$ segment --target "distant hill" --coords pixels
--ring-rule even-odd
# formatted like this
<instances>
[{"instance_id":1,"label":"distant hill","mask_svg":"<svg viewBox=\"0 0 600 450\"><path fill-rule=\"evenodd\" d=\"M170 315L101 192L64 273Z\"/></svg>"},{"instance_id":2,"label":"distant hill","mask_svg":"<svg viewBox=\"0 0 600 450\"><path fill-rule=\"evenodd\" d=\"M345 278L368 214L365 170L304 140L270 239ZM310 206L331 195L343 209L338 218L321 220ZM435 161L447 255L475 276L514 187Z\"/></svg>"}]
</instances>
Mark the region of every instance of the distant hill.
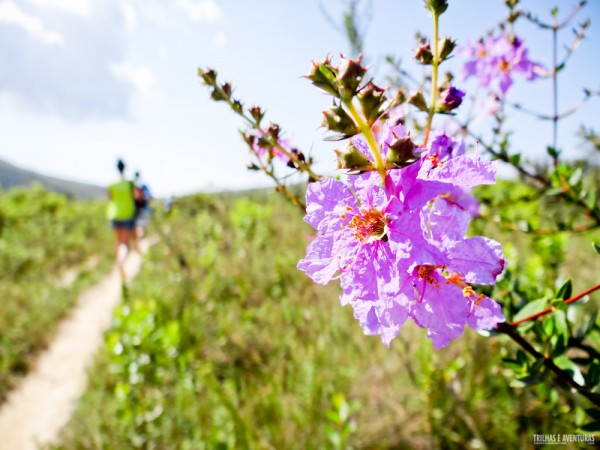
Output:
<instances>
[{"instance_id":1,"label":"distant hill","mask_svg":"<svg viewBox=\"0 0 600 450\"><path fill-rule=\"evenodd\" d=\"M0 190L6 190L15 187L26 187L36 183L40 184L50 191L61 193L65 194L77 199L102 199L106 198L106 188L100 186L70 181L43 175L36 172L20 168L0 159Z\"/></svg>"}]
</instances>

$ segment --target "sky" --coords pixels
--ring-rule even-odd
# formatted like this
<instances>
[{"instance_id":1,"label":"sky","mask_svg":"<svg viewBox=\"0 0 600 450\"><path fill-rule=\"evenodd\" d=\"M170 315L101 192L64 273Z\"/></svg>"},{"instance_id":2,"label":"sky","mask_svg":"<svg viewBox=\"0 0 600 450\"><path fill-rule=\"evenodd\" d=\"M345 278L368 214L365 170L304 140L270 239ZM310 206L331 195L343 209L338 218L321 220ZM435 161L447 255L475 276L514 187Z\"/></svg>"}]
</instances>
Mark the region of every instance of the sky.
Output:
<instances>
[{"instance_id":1,"label":"sky","mask_svg":"<svg viewBox=\"0 0 600 450\"><path fill-rule=\"evenodd\" d=\"M330 21L340 19L345 0L279 0L0 0L0 158L19 166L66 179L105 186L117 177L115 161L124 158L129 174L138 169L157 197L195 192L237 189L271 185L262 175L245 169L250 157L238 131L244 123L224 105L211 101L197 74L198 68L214 68L222 81L232 81L235 96L247 104L258 104L268 111L266 119L278 123L298 148L314 156L321 171L331 170L335 164L331 144L323 143L322 112L332 101L301 77L309 72L312 60L321 60L329 54L335 58L350 51L345 37ZM404 67L419 77L423 69L411 60L417 30L430 36L431 20L420 0L371 0L363 0L365 30L365 56L375 80L383 82L387 69L385 55L401 56ZM600 0L592 0L576 20L592 19L588 36L559 79L560 110L582 97L582 87L600 88ZM441 17L441 34L453 36L460 44L479 37L496 24L505 12L502 0L450 0L449 11ZM533 158L541 156L550 139L551 127L518 113L509 121L517 147ZM559 146L581 152L581 143L573 134L582 122L600 129L600 98L585 104L578 113L561 123ZM552 86L548 80L531 83L518 78L510 98L549 113ZM526 38L532 59L551 67L551 35L520 20L515 31ZM521 0L522 5L547 20L552 6L558 3L560 16L567 14L578 0ZM457 79L457 86L473 93L476 82ZM446 66L460 73L460 61L456 57ZM559 35L561 42L569 42L572 33L568 28Z\"/></svg>"}]
</instances>

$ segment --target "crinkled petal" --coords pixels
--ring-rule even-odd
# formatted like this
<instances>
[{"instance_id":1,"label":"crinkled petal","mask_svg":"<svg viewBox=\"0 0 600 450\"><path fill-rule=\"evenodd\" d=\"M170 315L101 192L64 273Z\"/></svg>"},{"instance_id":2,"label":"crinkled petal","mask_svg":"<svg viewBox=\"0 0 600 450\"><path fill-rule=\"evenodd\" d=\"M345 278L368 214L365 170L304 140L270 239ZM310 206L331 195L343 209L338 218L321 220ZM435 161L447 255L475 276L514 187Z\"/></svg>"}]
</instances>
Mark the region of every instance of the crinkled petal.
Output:
<instances>
[{"instance_id":1,"label":"crinkled petal","mask_svg":"<svg viewBox=\"0 0 600 450\"><path fill-rule=\"evenodd\" d=\"M496 161L484 161L480 159L472 159L464 156L458 156L436 166L429 160L424 161L419 171L418 178L424 180L437 181L463 187L471 187L483 184L495 184Z\"/></svg>"},{"instance_id":2,"label":"crinkled petal","mask_svg":"<svg viewBox=\"0 0 600 450\"><path fill-rule=\"evenodd\" d=\"M469 305L459 289L443 282L437 287L428 284L424 294L424 299L412 306L411 315L420 327L428 329L427 336L431 339L435 349L437 350L448 345L449 343L462 335L469 311Z\"/></svg>"},{"instance_id":3,"label":"crinkled petal","mask_svg":"<svg viewBox=\"0 0 600 450\"><path fill-rule=\"evenodd\" d=\"M496 241L480 236L475 236L455 243L447 252L450 262L447 269L452 272L456 272L462 275L465 282L479 284L494 284L498 276L503 272L505 265L505 261L501 244Z\"/></svg>"},{"instance_id":4,"label":"crinkled petal","mask_svg":"<svg viewBox=\"0 0 600 450\"><path fill-rule=\"evenodd\" d=\"M326 180L310 183L306 192L307 210L305 220L308 223L315 229L319 229L319 226L323 221L326 215L335 211L338 205L342 205L355 202L350 191L344 183L334 179L326 179Z\"/></svg>"},{"instance_id":5,"label":"crinkled petal","mask_svg":"<svg viewBox=\"0 0 600 450\"><path fill-rule=\"evenodd\" d=\"M495 328L497 324L505 321L505 318L502 312L501 307L499 304L490 298L485 296L476 303L472 305L472 309L467 318L467 323L473 330L489 330Z\"/></svg>"},{"instance_id":6,"label":"crinkled petal","mask_svg":"<svg viewBox=\"0 0 600 450\"><path fill-rule=\"evenodd\" d=\"M429 208L425 208L421 213L421 221L423 229L427 230L429 240L441 244L444 249L456 242L463 240L471 220L471 214L449 198L441 197L437 197Z\"/></svg>"}]
</instances>

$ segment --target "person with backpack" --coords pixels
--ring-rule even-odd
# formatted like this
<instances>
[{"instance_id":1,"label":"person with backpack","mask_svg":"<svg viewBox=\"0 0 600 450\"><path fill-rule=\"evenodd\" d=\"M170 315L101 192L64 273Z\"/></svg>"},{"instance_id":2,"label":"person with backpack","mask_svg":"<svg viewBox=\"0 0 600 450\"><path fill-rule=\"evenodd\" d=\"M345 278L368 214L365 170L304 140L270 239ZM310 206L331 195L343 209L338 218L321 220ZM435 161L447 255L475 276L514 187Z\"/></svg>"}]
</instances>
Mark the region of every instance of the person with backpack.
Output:
<instances>
[{"instance_id":1,"label":"person with backpack","mask_svg":"<svg viewBox=\"0 0 600 450\"><path fill-rule=\"evenodd\" d=\"M136 245L135 234L135 213L134 190L134 183L126 179L124 174L125 168L125 164L120 158L117 162L117 168L121 178L108 186L108 194L110 201L107 210L107 217L110 222L115 234L116 254L116 264L123 280L125 280L124 263L130 247Z\"/></svg>"},{"instance_id":2,"label":"person with backpack","mask_svg":"<svg viewBox=\"0 0 600 450\"><path fill-rule=\"evenodd\" d=\"M145 236L148 223L151 212L150 201L152 197L148 186L141 181L140 171L135 172L134 187L135 217L137 237L141 238Z\"/></svg>"}]
</instances>

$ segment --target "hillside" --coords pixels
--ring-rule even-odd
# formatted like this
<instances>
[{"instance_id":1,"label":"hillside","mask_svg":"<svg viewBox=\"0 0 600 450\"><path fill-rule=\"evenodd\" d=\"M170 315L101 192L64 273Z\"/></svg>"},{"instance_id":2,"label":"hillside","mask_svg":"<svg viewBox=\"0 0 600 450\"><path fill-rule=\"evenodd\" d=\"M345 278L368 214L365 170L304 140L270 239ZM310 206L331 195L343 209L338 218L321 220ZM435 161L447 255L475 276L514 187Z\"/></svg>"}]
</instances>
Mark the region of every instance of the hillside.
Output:
<instances>
[{"instance_id":1,"label":"hillside","mask_svg":"<svg viewBox=\"0 0 600 450\"><path fill-rule=\"evenodd\" d=\"M0 159L0 189L5 190L19 186L29 186L36 183L43 185L48 190L65 194L78 199L98 199L106 197L106 191L103 187L94 185L70 181L43 175L36 172L20 168Z\"/></svg>"}]
</instances>

